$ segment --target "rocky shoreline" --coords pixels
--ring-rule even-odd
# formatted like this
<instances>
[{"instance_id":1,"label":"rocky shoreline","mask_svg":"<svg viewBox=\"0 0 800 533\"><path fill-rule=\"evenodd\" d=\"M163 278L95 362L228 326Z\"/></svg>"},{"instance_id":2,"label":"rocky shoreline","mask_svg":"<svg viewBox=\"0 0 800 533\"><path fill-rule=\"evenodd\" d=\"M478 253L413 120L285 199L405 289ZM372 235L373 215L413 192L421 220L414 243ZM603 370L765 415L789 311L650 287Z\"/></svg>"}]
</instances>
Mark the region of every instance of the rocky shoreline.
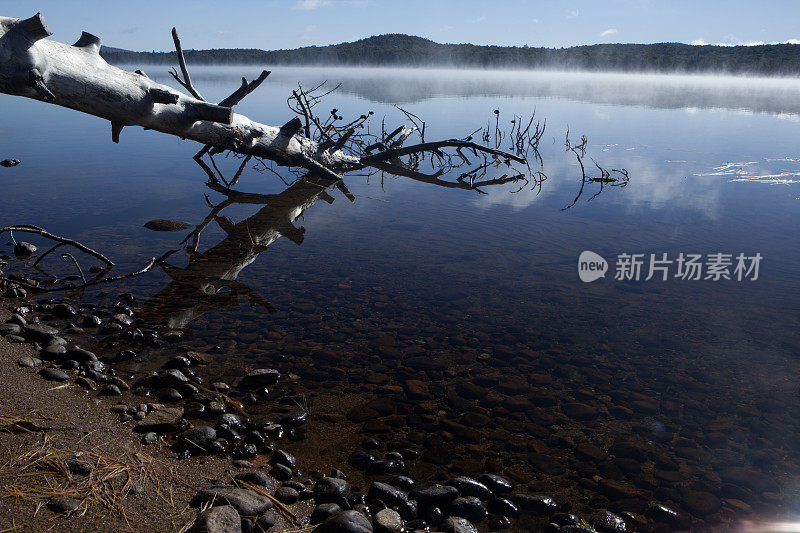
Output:
<instances>
[{"instance_id":1,"label":"rocky shoreline","mask_svg":"<svg viewBox=\"0 0 800 533\"><path fill-rule=\"evenodd\" d=\"M528 492L526 485L496 474L425 476L442 480L419 484L409 475L422 454L431 453L410 440L387 437L385 423L375 417L386 408L375 402L349 410L345 416L332 413L313 413L302 397L284 396L277 411L268 416L248 416L248 410L271 397L271 389L281 382L300 379L273 368L253 369L235 381L235 387L218 379L207 383L199 372L215 355L187 350L181 355L157 358L158 365L131 363L145 358L127 347L133 342L156 350L171 346L181 339L181 332L137 328L134 297L129 293L118 295L111 306L79 305L69 300L30 301L22 287L4 287L0 316L4 360L21 348L27 354L16 357L16 365L27 370L28 381L32 370L54 387L75 389L116 418L117 426L137 433L142 450L158 449L168 461L184 466L203 461L191 479L208 478L206 469L226 471L210 486L192 483L182 491L190 504L201 511L192 525L194 531L278 531L302 528L323 532L351 532L425 530L464 532L481 530L582 531L668 531L691 528L691 518L655 501L642 513L598 509L578 517L570 503L545 494ZM355 442L348 436L352 450L343 450L348 460L322 468L311 468L284 447L302 449L316 420L339 424L345 419L362 424L369 435ZM78 498L52 498L45 503L56 512L74 515L89 508ZM426 383L408 378L403 386L406 395L420 403L430 398ZM612 480L599 480L607 492L627 497L628 487ZM446 428L457 435L470 432L468 426L452 423ZM542 454L540 468L557 468L553 460ZM99 356L80 345L103 349ZM5 346L18 348L7 353Z\"/></svg>"}]
</instances>

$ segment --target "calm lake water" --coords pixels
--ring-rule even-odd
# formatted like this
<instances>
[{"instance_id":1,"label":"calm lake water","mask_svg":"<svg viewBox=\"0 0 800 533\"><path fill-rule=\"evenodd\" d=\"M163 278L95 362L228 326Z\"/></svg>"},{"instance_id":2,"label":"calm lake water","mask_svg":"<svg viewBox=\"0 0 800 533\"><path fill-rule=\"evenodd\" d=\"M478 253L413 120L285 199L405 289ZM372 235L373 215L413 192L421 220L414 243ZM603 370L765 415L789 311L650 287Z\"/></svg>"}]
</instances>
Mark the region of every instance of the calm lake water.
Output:
<instances>
[{"instance_id":1,"label":"calm lake water","mask_svg":"<svg viewBox=\"0 0 800 533\"><path fill-rule=\"evenodd\" d=\"M276 67L265 83L237 107L238 112L268 124L282 124L292 117L285 100L299 81L306 88L325 80L342 86L317 109L337 108L345 118L374 110L373 128L385 117L388 130L403 122L397 103L426 120L426 139L461 137L485 126L499 108L501 121L533 113L548 125L540 146L547 178L540 191L510 185L489 187L484 195L391 177L345 177L354 202L333 188L328 203L313 191L287 188L274 174L245 171L237 190L281 195L272 205L233 205L222 212L234 225L229 235L215 222L202 232L197 258L180 251L168 260L177 267L168 274L159 270L118 285L87 291L84 302L107 301L124 290L133 290L145 320L185 331L170 355L189 348L219 353L207 372L232 382L248 368L275 367L300 377L283 388L311 404L313 430L327 437L294 444L320 465L344 464L364 433L415 444L425 454L409 468L421 479L443 479L444 473L497 471L528 487L572 502L575 510L606 508L642 513L648 501L659 500L695 517L697 527L748 519L787 520L800 505L800 387L800 278L800 80L639 75ZM0 170L0 224L31 223L81 241L110 255L121 272L139 269L152 257L179 246L186 233L153 233L142 225L161 217L199 224L223 197L205 188L206 175L191 159L198 145L138 128L125 128L119 145L111 144L108 122L32 101L4 96L0 156L21 158L21 166ZM647 279L651 254L676 261L680 254L732 254L729 280L680 279L676 262L668 264L668 279ZM627 169L631 180L625 188L591 185L569 210L582 182L575 156L563 149L567 129L573 142L587 136L587 173L597 176L592 160L606 169ZM220 101L256 68L196 68L192 78L209 101ZM578 256L588 249L608 260L606 277L587 284L578 277ZM620 254L644 254L640 279L614 279ZM735 279L736 256L762 256L757 279ZM230 178L239 161L217 157L220 169ZM150 77L169 84L165 69L144 66ZM410 391L407 380L421 380L428 391ZM300 206L307 207L292 229L287 225Z\"/></svg>"}]
</instances>

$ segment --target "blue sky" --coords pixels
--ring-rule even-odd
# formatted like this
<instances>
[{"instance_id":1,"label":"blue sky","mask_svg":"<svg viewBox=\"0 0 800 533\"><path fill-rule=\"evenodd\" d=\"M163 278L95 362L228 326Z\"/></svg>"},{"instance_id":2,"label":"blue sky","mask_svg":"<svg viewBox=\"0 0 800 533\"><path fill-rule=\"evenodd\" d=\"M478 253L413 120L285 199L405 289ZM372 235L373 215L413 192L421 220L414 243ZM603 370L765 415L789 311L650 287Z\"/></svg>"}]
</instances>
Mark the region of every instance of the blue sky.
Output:
<instances>
[{"instance_id":1,"label":"blue sky","mask_svg":"<svg viewBox=\"0 0 800 533\"><path fill-rule=\"evenodd\" d=\"M558 47L609 42L627 43L678 42L701 44L734 44L800 42L800 0L726 0L573 0L559 1L537 0L391 0L233 0L210 2L200 0L186 1L48 0L29 2L0 0L0 16L24 17L41 10L56 39L72 43L83 29L97 35L108 45L137 50L172 50L170 28L177 25L186 48L226 48L231 47L273 49L337 43L385 33L404 33L417 35L441 42Z\"/></svg>"}]
</instances>

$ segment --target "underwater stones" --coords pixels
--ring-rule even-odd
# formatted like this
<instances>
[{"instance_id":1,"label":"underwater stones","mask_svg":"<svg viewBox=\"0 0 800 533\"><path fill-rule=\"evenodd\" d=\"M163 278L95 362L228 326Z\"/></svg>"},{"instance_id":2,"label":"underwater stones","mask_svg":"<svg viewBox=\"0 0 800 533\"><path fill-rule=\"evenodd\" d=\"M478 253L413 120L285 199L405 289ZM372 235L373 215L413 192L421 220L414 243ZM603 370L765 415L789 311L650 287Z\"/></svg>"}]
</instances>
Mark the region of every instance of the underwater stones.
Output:
<instances>
[{"instance_id":1,"label":"underwater stones","mask_svg":"<svg viewBox=\"0 0 800 533\"><path fill-rule=\"evenodd\" d=\"M249 390L273 385L279 381L281 375L279 371L275 369L256 369L240 379L239 386Z\"/></svg>"},{"instance_id":2,"label":"underwater stones","mask_svg":"<svg viewBox=\"0 0 800 533\"><path fill-rule=\"evenodd\" d=\"M606 459L607 455L600 447L588 442L584 442L576 445L574 449L575 455L581 458L597 462L598 461L602 461Z\"/></svg>"},{"instance_id":3,"label":"underwater stones","mask_svg":"<svg viewBox=\"0 0 800 533\"><path fill-rule=\"evenodd\" d=\"M352 422L360 423L377 418L381 415L375 410L363 405L358 405L349 410L345 416Z\"/></svg>"},{"instance_id":4,"label":"underwater stones","mask_svg":"<svg viewBox=\"0 0 800 533\"><path fill-rule=\"evenodd\" d=\"M624 499L635 498L640 495L636 489L618 481L609 479L603 479L598 482L598 487L603 494L612 499Z\"/></svg>"},{"instance_id":5,"label":"underwater stones","mask_svg":"<svg viewBox=\"0 0 800 533\"><path fill-rule=\"evenodd\" d=\"M575 420L583 421L592 420L598 417L600 413L599 410L584 403L573 402L562 405L562 412L569 417Z\"/></svg>"},{"instance_id":6,"label":"underwater stones","mask_svg":"<svg viewBox=\"0 0 800 533\"><path fill-rule=\"evenodd\" d=\"M718 511L721 506L721 501L711 493L703 491L688 490L684 493L683 500L683 505L693 514L700 517L705 517Z\"/></svg>"},{"instance_id":7,"label":"underwater stones","mask_svg":"<svg viewBox=\"0 0 800 533\"><path fill-rule=\"evenodd\" d=\"M432 397L428 388L427 384L419 380L409 379L404 381L404 387L407 395L410 399L419 400L429 399Z\"/></svg>"},{"instance_id":8,"label":"underwater stones","mask_svg":"<svg viewBox=\"0 0 800 533\"><path fill-rule=\"evenodd\" d=\"M564 465L554 458L545 454L533 453L528 456L528 460L531 465L543 473L553 476L561 475L567 471Z\"/></svg>"}]
</instances>

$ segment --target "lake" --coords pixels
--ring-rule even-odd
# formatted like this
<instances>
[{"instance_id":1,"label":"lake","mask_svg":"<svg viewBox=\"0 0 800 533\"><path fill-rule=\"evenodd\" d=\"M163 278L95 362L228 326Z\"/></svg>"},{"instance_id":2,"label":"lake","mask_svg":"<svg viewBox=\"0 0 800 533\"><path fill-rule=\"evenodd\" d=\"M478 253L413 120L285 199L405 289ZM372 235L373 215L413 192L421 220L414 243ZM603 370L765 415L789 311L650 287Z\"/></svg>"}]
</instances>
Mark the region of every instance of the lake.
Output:
<instances>
[{"instance_id":1,"label":"lake","mask_svg":"<svg viewBox=\"0 0 800 533\"><path fill-rule=\"evenodd\" d=\"M423 454L406 465L417 480L441 481L454 474L498 473L531 490L549 494L581 513L600 508L644 514L650 501L659 501L693 518L696 529L750 520L786 521L796 515L800 466L800 327L800 236L800 80L658 75L278 67L236 110L262 123L281 125L293 117L285 102L297 85L342 84L317 109L335 108L347 119L373 110L372 132L407 122L395 103L426 120L426 140L460 137L532 113L547 126L539 146L546 178L539 188L514 184L484 187L485 195L392 176L345 176L351 199L334 187L326 193L286 184L274 174L246 169L235 189L278 196L263 205L233 203L200 234L197 253L187 254L180 245L187 233L156 233L142 226L153 218L200 224L224 197L205 187L206 173L191 159L199 145L139 128L125 128L119 145L112 144L107 121L32 101L3 95L2 156L20 158L21 166L1 170L0 224L30 223L83 242L116 260L118 274L141 269L151 257L179 248L167 261L174 266L70 297L87 305L112 305L120 293L132 291L143 329L179 330L182 338L163 346L146 348L124 371L137 376L190 349L215 354L201 374L230 384L251 368L278 368L287 377L255 411L270 413L301 406L311 414L307 432L288 445L316 469L341 468L366 437L376 436L383 449L416 449ZM191 76L208 101L219 101L261 70L250 67L197 67ZM595 166L628 171L626 187L586 183L581 197L582 174L574 152L565 150L567 130L574 145L586 136L586 174L601 176ZM605 276L587 283L579 277L579 255L591 250L607 262ZM240 161L220 155L215 159L223 175L232 176ZM149 76L163 83L172 82L163 66L142 66ZM685 276L684 263L693 253L701 273ZM50 258L51 270L67 272L70 266ZM364 475L349 467L354 480Z\"/></svg>"}]
</instances>

